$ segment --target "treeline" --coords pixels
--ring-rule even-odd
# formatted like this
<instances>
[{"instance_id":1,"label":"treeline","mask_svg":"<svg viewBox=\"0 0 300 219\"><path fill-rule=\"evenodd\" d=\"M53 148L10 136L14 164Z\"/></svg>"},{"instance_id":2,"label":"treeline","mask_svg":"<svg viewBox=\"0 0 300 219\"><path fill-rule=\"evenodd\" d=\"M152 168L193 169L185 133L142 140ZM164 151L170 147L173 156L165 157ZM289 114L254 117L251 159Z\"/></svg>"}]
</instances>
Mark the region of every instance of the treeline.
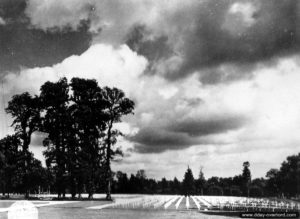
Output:
<instances>
[{"instance_id":1,"label":"treeline","mask_svg":"<svg viewBox=\"0 0 300 219\"><path fill-rule=\"evenodd\" d=\"M16 134L7 136L0 141L0 176L1 190L3 194L14 192L23 193L27 199L30 192L36 192L37 188L48 189L57 193L59 198L69 192L74 199L77 194L80 198L82 193L87 191L90 199L101 187L107 194L107 199L111 199L111 182L112 178L111 161L117 156L122 155L120 148L114 147L118 136L123 135L120 131L114 128L114 124L120 122L123 115L133 113L135 102L125 97L124 92L116 88L100 87L96 80L73 78L69 83L65 77L56 82L47 82L41 86L39 95L33 96L27 92L13 96L5 110L14 118L12 124ZM44 154L46 161L47 169L43 168L40 161L36 160L28 150L33 132L40 132L45 133L47 137L43 140L43 144L46 148Z\"/></svg>"},{"instance_id":2,"label":"treeline","mask_svg":"<svg viewBox=\"0 0 300 219\"><path fill-rule=\"evenodd\" d=\"M128 193L151 194L170 194L193 195L247 196L254 197L286 197L288 198L300 196L300 153L297 155L289 156L281 165L280 169L272 169L268 171L265 178L251 179L250 162L244 162L242 173L233 177L228 177L224 178L220 177L211 177L206 179L201 168L198 176L194 177L192 170L188 168L182 181L179 181L176 177L172 180L167 180L164 178L158 181L147 177L145 170L139 170L135 175L131 174L128 178L127 174L119 171L114 175L113 186L112 188L114 193Z\"/></svg>"}]
</instances>

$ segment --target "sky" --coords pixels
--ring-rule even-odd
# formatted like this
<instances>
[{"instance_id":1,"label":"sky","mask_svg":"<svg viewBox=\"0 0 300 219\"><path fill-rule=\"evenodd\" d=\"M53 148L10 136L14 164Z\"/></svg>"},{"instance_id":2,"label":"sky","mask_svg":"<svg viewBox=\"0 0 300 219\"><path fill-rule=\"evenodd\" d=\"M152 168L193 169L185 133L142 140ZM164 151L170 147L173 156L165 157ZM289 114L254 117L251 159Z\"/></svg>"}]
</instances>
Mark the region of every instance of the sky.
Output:
<instances>
[{"instance_id":1,"label":"sky","mask_svg":"<svg viewBox=\"0 0 300 219\"><path fill-rule=\"evenodd\" d=\"M182 179L187 166L191 167L196 178L202 166L206 178L213 176L227 177L241 174L243 161L249 161L253 177L264 177L269 169L278 168L287 156L299 153L300 147L300 1L290 0L185 0L126 0L0 0L0 61L1 101L0 106L1 126L0 137L13 132L10 116L4 113L4 109L13 95L27 91L38 95L40 86L47 81L56 81L62 77L78 77L96 79L100 86L119 87L136 105L133 115L127 116L116 126L126 135L117 143L123 148L124 157L113 164L113 169L133 173L140 169L145 169L147 177L171 179L175 177ZM30 149L38 159L43 160L42 145L43 133L33 133Z\"/></svg>"}]
</instances>

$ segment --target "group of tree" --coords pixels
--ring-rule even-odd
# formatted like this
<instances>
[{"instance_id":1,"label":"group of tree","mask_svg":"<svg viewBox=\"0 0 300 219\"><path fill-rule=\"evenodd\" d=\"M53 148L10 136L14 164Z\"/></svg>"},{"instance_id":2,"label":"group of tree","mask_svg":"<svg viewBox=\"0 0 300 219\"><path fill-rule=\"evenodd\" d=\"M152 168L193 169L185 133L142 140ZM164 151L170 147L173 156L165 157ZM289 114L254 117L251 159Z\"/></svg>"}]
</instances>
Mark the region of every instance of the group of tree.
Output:
<instances>
[{"instance_id":1,"label":"group of tree","mask_svg":"<svg viewBox=\"0 0 300 219\"><path fill-rule=\"evenodd\" d=\"M249 168L249 162L245 162L244 167L243 174L233 177L226 178L212 177L206 180L204 176L203 170L201 167L198 178L195 178L189 166L184 174L183 179L184 180L180 181L175 177L173 180L168 180L165 178L158 180L147 178L145 171L141 170L137 171L136 175L132 174L128 177L126 173L119 171L114 175L113 184L112 188L114 193L127 193L150 194L173 194L189 196L190 195L228 195L239 196L243 195L248 196L250 188L251 174ZM246 171L250 174L245 174Z\"/></svg>"},{"instance_id":2,"label":"group of tree","mask_svg":"<svg viewBox=\"0 0 300 219\"><path fill-rule=\"evenodd\" d=\"M9 135L4 138L0 140L0 188L3 195L7 194L8 198L10 193L23 193L24 189L37 193L39 187L46 187L51 181L51 174L46 168L42 167L41 161L34 158L32 153L26 154L27 162L27 174L25 174L24 169L24 161L25 155L21 149L20 151L20 140L14 135Z\"/></svg>"},{"instance_id":3,"label":"group of tree","mask_svg":"<svg viewBox=\"0 0 300 219\"><path fill-rule=\"evenodd\" d=\"M144 170L139 170L136 175L132 174L128 178L127 174L119 171L114 175L113 185L112 189L114 193L162 194L200 195L240 196L257 197L299 197L300 193L300 153L297 155L289 156L286 161L283 162L279 170L275 169L268 171L265 178L261 178L251 179L250 163L248 161L244 162L241 174L231 177L217 177L215 176L205 179L202 167L201 167L198 177L194 177L191 169L188 167L181 182L176 177L172 180L167 180L164 178L157 180L147 178Z\"/></svg>"},{"instance_id":4,"label":"group of tree","mask_svg":"<svg viewBox=\"0 0 300 219\"><path fill-rule=\"evenodd\" d=\"M66 78L62 78L57 82L46 82L41 86L39 95L33 96L26 92L12 97L6 110L13 118L14 135L3 138L0 143L0 180L2 193L17 192L24 193L27 199L30 193L39 186L45 188L43 179L47 180L47 187L58 194L58 198L65 195L69 191L74 199L77 193L79 198L83 192L87 192L91 199L96 191L104 187L107 194L107 199L111 199L111 182L112 178L111 161L117 156L123 154L119 147L115 147L118 136L123 135L120 131L114 128L114 124L120 122L122 116L132 113L134 109L134 102L126 97L123 91L116 88L100 87L96 80L75 78L68 82ZM47 169L43 168L41 164L29 151L29 146L34 132L41 132L47 134L42 144L47 148L44 152ZM33 185L33 177L41 177L34 180L39 185Z\"/></svg>"}]
</instances>

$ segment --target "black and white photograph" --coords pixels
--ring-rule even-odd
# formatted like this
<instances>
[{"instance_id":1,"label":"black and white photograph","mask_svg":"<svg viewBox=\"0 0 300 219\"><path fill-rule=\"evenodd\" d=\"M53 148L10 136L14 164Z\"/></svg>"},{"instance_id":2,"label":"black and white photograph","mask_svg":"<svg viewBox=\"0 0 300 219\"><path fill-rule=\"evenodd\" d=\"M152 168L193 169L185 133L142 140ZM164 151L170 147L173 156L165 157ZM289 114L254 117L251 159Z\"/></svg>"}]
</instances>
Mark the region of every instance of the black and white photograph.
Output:
<instances>
[{"instance_id":1,"label":"black and white photograph","mask_svg":"<svg viewBox=\"0 0 300 219\"><path fill-rule=\"evenodd\" d=\"M299 218L300 208L300 0L0 0L0 219L172 219L283 218Z\"/></svg>"}]
</instances>

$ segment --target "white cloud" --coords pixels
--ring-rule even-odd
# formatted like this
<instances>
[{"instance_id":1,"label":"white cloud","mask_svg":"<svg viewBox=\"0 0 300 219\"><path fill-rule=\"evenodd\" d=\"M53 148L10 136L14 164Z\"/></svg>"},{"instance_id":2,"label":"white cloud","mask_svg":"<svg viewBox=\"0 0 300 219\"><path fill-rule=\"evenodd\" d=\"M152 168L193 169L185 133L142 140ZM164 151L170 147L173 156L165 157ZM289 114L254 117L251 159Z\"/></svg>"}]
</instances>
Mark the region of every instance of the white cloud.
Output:
<instances>
[{"instance_id":1,"label":"white cloud","mask_svg":"<svg viewBox=\"0 0 300 219\"><path fill-rule=\"evenodd\" d=\"M252 25L255 21L255 19L253 17L253 15L257 10L253 4L249 2L243 3L239 2L235 2L237 3L232 4L228 12L234 14L241 14L243 21L248 25Z\"/></svg>"}]
</instances>

